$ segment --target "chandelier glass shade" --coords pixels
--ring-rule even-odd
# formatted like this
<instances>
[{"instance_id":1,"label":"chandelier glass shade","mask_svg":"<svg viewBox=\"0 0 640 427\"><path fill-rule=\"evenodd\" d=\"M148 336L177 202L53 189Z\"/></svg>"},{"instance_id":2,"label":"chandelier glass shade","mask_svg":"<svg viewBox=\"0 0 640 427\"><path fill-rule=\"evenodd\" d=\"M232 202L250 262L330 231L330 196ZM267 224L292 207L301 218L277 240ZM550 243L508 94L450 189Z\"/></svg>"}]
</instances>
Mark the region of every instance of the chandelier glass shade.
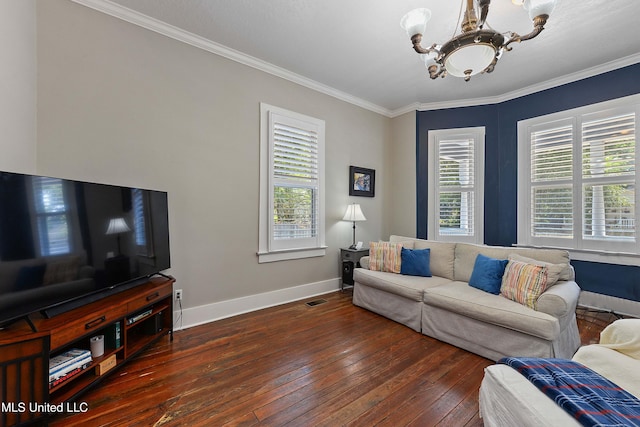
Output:
<instances>
[{"instance_id":1,"label":"chandelier glass shade","mask_svg":"<svg viewBox=\"0 0 640 427\"><path fill-rule=\"evenodd\" d=\"M461 26L462 32L441 45L433 44L428 48L421 46L422 38L432 14L430 10L425 8L413 9L402 18L400 23L407 33L411 40L415 51L425 56L425 62L432 80L450 74L457 77L462 77L467 81L475 74L492 72L498 60L504 52L512 50L509 44L535 38L543 29L558 0L524 0L523 7L528 13L533 22L534 28L530 33L522 36L514 32L500 33L485 26L489 8L490 0L462 0L466 7Z\"/></svg>"}]
</instances>

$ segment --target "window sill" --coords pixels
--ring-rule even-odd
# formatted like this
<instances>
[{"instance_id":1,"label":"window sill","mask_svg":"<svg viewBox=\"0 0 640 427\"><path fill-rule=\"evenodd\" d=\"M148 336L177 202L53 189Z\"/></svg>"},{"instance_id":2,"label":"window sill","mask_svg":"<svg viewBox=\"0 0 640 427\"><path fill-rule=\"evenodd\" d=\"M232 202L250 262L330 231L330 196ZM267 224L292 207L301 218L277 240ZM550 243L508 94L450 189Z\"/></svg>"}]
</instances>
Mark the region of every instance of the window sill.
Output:
<instances>
[{"instance_id":1,"label":"window sill","mask_svg":"<svg viewBox=\"0 0 640 427\"><path fill-rule=\"evenodd\" d=\"M261 263L275 262L279 261L299 259L324 256L326 253L326 246L318 248L301 249L264 252L258 252L258 262Z\"/></svg>"},{"instance_id":2,"label":"window sill","mask_svg":"<svg viewBox=\"0 0 640 427\"><path fill-rule=\"evenodd\" d=\"M620 252L603 251L579 249L545 246L537 246L516 244L515 247L523 247L547 249L560 249L569 251L571 261L572 260L585 261L612 264L636 266L640 266L640 254Z\"/></svg>"}]
</instances>

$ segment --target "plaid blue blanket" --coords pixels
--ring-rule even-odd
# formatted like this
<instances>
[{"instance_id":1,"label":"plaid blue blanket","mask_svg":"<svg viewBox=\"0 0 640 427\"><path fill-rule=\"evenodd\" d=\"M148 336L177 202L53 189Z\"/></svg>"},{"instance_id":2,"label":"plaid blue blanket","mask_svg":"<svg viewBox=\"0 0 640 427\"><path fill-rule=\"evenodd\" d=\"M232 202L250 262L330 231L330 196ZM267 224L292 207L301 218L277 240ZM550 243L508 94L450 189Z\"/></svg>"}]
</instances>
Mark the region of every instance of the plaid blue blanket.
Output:
<instances>
[{"instance_id":1,"label":"plaid blue blanket","mask_svg":"<svg viewBox=\"0 0 640 427\"><path fill-rule=\"evenodd\" d=\"M508 357L497 361L512 367L519 372L584 426L640 426L640 400L612 382L583 365L574 361L562 359L528 358Z\"/></svg>"}]
</instances>

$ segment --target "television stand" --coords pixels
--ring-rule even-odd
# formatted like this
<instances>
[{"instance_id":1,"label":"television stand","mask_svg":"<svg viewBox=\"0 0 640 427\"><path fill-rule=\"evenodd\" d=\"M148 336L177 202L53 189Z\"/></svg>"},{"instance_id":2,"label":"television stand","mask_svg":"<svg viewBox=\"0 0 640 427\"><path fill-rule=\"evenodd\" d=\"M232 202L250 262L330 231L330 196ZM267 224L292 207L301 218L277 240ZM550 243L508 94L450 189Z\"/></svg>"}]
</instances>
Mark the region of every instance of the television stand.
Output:
<instances>
[{"instance_id":1,"label":"television stand","mask_svg":"<svg viewBox=\"0 0 640 427\"><path fill-rule=\"evenodd\" d=\"M80 395L98 384L107 376L154 343L173 332L173 284L176 279L169 277L153 277L138 286L87 304L51 318L24 316L29 327L22 322L13 324L0 332L0 370L4 369L5 375L0 375L0 390L7 390L2 395L2 408L11 408L24 402L59 404L76 400ZM73 349L90 350L90 338L104 334L104 354L91 359L90 363L53 380L49 376L49 359ZM0 425L8 427L45 419L49 414L22 412L18 410L0 413Z\"/></svg>"},{"instance_id":2,"label":"television stand","mask_svg":"<svg viewBox=\"0 0 640 427\"><path fill-rule=\"evenodd\" d=\"M5 330L12 330L11 325L20 321L23 320L27 323L33 333L38 332L34 324L31 320L29 314L28 314L21 316L7 323L1 327L0 328L0 333Z\"/></svg>"},{"instance_id":3,"label":"television stand","mask_svg":"<svg viewBox=\"0 0 640 427\"><path fill-rule=\"evenodd\" d=\"M31 321L30 316L28 313L27 315L23 316L24 319L30 327L33 332L38 332L33 322Z\"/></svg>"}]
</instances>

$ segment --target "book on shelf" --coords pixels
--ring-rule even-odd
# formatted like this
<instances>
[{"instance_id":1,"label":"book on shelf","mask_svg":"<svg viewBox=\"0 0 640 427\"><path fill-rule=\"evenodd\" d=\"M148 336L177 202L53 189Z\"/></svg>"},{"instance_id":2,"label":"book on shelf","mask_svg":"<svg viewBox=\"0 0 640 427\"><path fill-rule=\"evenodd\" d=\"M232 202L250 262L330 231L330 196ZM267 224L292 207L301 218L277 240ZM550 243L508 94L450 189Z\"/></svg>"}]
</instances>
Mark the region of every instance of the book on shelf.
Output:
<instances>
[{"instance_id":1,"label":"book on shelf","mask_svg":"<svg viewBox=\"0 0 640 427\"><path fill-rule=\"evenodd\" d=\"M117 349L121 347L121 325L120 320L112 324L106 328L105 333L105 342L108 347L112 349Z\"/></svg>"},{"instance_id":2,"label":"book on shelf","mask_svg":"<svg viewBox=\"0 0 640 427\"><path fill-rule=\"evenodd\" d=\"M92 364L92 360L85 360L73 365L69 368L49 376L49 383L56 381L61 378L66 378L70 372L74 372L78 369L84 369Z\"/></svg>"},{"instance_id":3,"label":"book on shelf","mask_svg":"<svg viewBox=\"0 0 640 427\"><path fill-rule=\"evenodd\" d=\"M49 376L55 375L59 376L75 368L78 364L87 360L91 362L91 353L89 350L79 349L72 349L54 357L49 360Z\"/></svg>"},{"instance_id":4,"label":"book on shelf","mask_svg":"<svg viewBox=\"0 0 640 427\"><path fill-rule=\"evenodd\" d=\"M77 375L85 370L91 365L91 361L85 363L80 365L68 372L64 375L60 377L52 380L51 377L49 383L49 388L52 388L64 382Z\"/></svg>"}]
</instances>

